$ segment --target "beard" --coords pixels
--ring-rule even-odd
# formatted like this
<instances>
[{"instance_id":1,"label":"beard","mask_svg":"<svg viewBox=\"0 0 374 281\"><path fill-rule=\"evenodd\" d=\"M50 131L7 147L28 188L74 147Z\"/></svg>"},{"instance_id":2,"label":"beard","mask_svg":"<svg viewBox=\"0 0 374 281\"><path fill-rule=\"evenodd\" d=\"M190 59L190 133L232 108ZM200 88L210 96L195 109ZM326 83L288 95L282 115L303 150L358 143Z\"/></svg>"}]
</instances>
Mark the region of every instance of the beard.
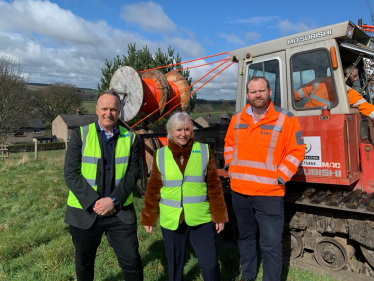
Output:
<instances>
[{"instance_id":1,"label":"beard","mask_svg":"<svg viewBox=\"0 0 374 281\"><path fill-rule=\"evenodd\" d=\"M261 109L265 107L269 107L268 106L270 102L270 98L266 98L264 99L253 99L249 101L250 105L255 108Z\"/></svg>"}]
</instances>

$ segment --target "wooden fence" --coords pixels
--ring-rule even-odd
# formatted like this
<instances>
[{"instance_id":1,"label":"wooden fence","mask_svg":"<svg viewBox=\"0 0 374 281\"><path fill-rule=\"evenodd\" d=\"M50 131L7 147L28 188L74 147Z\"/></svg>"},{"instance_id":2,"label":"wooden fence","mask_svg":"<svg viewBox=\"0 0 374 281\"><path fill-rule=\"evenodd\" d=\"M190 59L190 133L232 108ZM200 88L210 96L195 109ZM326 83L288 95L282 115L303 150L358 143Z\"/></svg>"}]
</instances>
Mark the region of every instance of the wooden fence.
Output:
<instances>
[{"instance_id":1,"label":"wooden fence","mask_svg":"<svg viewBox=\"0 0 374 281\"><path fill-rule=\"evenodd\" d=\"M1 160L4 160L5 158L9 158L9 154L8 145L2 144L0 144L0 156Z\"/></svg>"}]
</instances>

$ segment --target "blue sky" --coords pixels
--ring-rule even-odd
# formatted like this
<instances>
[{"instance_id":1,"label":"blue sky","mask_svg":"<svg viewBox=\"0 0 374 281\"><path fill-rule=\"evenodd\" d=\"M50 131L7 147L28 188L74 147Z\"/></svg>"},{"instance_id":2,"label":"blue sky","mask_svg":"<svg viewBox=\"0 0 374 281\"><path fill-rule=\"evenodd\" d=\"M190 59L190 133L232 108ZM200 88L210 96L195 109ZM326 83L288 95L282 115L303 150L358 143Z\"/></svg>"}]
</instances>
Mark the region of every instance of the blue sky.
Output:
<instances>
[{"instance_id":1,"label":"blue sky","mask_svg":"<svg viewBox=\"0 0 374 281\"><path fill-rule=\"evenodd\" d=\"M370 24L370 15L367 0L281 1L239 1L207 0L171 1L91 0L71 0L49 1L23 0L8 1L0 0L0 56L8 56L20 62L25 76L29 82L47 83L64 82L75 84L79 87L96 88L101 76L101 70L104 66L105 59L112 60L117 55L127 54L127 45L134 42L139 49L147 45L153 54L159 47L163 52L170 46L181 55L183 61L233 50L254 44L327 25L349 20L357 23L358 18L362 18L364 22ZM198 92L198 98L211 99L234 99L236 91L236 67L234 64ZM209 70L211 66L190 70L194 82ZM221 59L228 56L221 56L216 59ZM373 0L368 1L373 6ZM197 65L208 61L201 61Z\"/></svg>"}]
</instances>

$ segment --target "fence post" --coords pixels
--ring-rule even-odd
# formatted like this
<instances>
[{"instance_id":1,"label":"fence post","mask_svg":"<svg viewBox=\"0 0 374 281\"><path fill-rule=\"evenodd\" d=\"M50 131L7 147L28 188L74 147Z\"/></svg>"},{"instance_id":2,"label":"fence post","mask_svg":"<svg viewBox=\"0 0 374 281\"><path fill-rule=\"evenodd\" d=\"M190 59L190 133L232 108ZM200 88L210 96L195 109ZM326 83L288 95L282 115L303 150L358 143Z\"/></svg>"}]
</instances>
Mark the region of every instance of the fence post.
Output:
<instances>
[{"instance_id":1,"label":"fence post","mask_svg":"<svg viewBox=\"0 0 374 281\"><path fill-rule=\"evenodd\" d=\"M37 143L38 145L38 140L35 138L33 138L33 142L35 143L35 160L37 160L38 156L38 147Z\"/></svg>"},{"instance_id":2,"label":"fence post","mask_svg":"<svg viewBox=\"0 0 374 281\"><path fill-rule=\"evenodd\" d=\"M5 160L5 158L9 158L9 154L8 145L4 144L0 144L0 153L1 151L0 158L3 160Z\"/></svg>"}]
</instances>

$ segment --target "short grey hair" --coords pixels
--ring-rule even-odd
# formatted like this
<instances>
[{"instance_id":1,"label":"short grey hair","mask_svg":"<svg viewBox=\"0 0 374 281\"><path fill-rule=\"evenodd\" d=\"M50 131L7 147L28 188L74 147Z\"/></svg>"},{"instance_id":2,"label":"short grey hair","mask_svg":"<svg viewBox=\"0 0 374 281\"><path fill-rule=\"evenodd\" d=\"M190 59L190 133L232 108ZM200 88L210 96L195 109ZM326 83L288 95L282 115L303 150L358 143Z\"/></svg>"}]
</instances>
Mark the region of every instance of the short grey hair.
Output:
<instances>
[{"instance_id":1,"label":"short grey hair","mask_svg":"<svg viewBox=\"0 0 374 281\"><path fill-rule=\"evenodd\" d=\"M100 97L104 95L108 95L115 96L118 100L120 103L121 105L121 101L119 96L117 92L117 91L112 88L110 90L104 91L100 93L97 97L97 101L98 101Z\"/></svg>"},{"instance_id":2,"label":"short grey hair","mask_svg":"<svg viewBox=\"0 0 374 281\"><path fill-rule=\"evenodd\" d=\"M343 71L345 75L351 71L351 70L358 69L358 68L356 65L355 67L353 63L348 65L343 66Z\"/></svg>"},{"instance_id":3,"label":"short grey hair","mask_svg":"<svg viewBox=\"0 0 374 281\"><path fill-rule=\"evenodd\" d=\"M189 115L185 112L176 112L171 116L166 124L167 136L167 140L170 140L172 136L171 133L174 129L182 127L188 127L191 131L191 139L194 135L193 128L193 124L191 119Z\"/></svg>"}]
</instances>

